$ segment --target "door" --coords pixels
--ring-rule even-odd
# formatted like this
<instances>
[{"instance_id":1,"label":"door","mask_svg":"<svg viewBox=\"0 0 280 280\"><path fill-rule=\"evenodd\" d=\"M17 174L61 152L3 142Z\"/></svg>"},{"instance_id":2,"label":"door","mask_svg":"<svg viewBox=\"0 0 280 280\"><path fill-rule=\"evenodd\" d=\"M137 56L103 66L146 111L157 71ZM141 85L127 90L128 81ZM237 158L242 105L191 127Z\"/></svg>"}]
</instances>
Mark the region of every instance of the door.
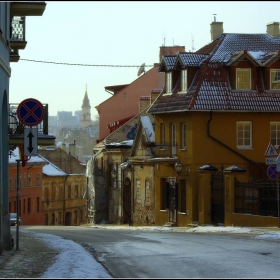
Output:
<instances>
[{"instance_id":1,"label":"door","mask_svg":"<svg viewBox=\"0 0 280 280\"><path fill-rule=\"evenodd\" d=\"M169 180L169 218L169 222L175 223L177 222L176 215L177 217L178 199L178 185L175 177L170 177Z\"/></svg>"},{"instance_id":2,"label":"door","mask_svg":"<svg viewBox=\"0 0 280 280\"><path fill-rule=\"evenodd\" d=\"M217 173L211 175L211 223L216 224L214 225L220 224L224 224L224 186L223 181L224 179L223 172L217 172Z\"/></svg>"}]
</instances>

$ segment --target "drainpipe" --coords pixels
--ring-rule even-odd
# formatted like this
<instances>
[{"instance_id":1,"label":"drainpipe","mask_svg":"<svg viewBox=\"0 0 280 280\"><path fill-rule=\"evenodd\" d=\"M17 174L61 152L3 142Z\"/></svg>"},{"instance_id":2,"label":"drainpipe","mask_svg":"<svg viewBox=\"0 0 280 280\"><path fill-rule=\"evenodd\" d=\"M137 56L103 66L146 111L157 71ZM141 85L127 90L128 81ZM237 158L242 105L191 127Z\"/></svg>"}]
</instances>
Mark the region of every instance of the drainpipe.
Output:
<instances>
[{"instance_id":1,"label":"drainpipe","mask_svg":"<svg viewBox=\"0 0 280 280\"><path fill-rule=\"evenodd\" d=\"M211 134L210 136L210 123L212 120L212 116L213 112L211 110L210 112L210 118L207 123L207 133L208 137L215 141L226 148L227 149L236 154L242 158L250 163L254 162L253 161L244 156L235 150L225 144L212 136Z\"/></svg>"}]
</instances>

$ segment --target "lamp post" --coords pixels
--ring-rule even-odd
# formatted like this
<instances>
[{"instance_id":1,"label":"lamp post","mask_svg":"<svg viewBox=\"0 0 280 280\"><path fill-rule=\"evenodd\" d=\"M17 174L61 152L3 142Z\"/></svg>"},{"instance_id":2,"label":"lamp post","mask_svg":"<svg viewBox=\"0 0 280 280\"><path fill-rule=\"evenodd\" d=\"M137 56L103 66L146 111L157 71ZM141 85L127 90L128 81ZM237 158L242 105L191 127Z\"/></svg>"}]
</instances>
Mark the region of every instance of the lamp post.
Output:
<instances>
[{"instance_id":1,"label":"lamp post","mask_svg":"<svg viewBox=\"0 0 280 280\"><path fill-rule=\"evenodd\" d=\"M176 162L174 166L175 168L176 173L179 175L179 173L181 173L183 165L182 164L179 160L178 162Z\"/></svg>"}]
</instances>

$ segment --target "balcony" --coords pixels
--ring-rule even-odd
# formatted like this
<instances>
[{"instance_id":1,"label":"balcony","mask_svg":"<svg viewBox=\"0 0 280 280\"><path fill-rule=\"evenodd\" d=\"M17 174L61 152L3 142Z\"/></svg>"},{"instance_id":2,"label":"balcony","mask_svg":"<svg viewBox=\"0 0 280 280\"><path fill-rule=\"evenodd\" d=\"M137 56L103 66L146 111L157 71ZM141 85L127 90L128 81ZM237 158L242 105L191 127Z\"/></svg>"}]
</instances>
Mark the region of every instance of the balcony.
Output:
<instances>
[{"instance_id":1,"label":"balcony","mask_svg":"<svg viewBox=\"0 0 280 280\"><path fill-rule=\"evenodd\" d=\"M8 125L9 141L9 149L13 149L18 145L23 145L24 137L24 131L25 125L20 122L17 115L17 109L19 104L11 103L9 106L9 121ZM44 110L44 117L43 121L39 124L37 125L38 131L38 145L41 146L46 146L55 145L55 139L56 139L54 135L48 135L48 104L43 104Z\"/></svg>"},{"instance_id":2,"label":"balcony","mask_svg":"<svg viewBox=\"0 0 280 280\"><path fill-rule=\"evenodd\" d=\"M11 17L16 16L42 16L44 12L46 7L46 3L44 2L38 2L32 1L34 2L11 2L10 5L10 11Z\"/></svg>"},{"instance_id":3,"label":"balcony","mask_svg":"<svg viewBox=\"0 0 280 280\"><path fill-rule=\"evenodd\" d=\"M11 25L9 45L12 50L10 53L10 62L18 62L20 58L18 50L25 49L27 43L25 39L25 33L26 29L25 22L25 16L42 16L44 12L46 6L46 2L10 2L10 9Z\"/></svg>"},{"instance_id":4,"label":"balcony","mask_svg":"<svg viewBox=\"0 0 280 280\"><path fill-rule=\"evenodd\" d=\"M143 143L143 146L147 148L150 148L151 152L153 158L157 158L166 159L166 158L171 159L177 159L178 155L177 154L177 143L165 142L164 143L158 142L160 143L154 142L147 142Z\"/></svg>"},{"instance_id":5,"label":"balcony","mask_svg":"<svg viewBox=\"0 0 280 280\"><path fill-rule=\"evenodd\" d=\"M26 31L25 24L25 17L18 17L18 16L12 18L11 26L10 45L10 46L12 50L10 54L10 62L18 62L18 61L20 57L18 53L19 48L20 49L25 49L27 43L25 39L25 29Z\"/></svg>"}]
</instances>

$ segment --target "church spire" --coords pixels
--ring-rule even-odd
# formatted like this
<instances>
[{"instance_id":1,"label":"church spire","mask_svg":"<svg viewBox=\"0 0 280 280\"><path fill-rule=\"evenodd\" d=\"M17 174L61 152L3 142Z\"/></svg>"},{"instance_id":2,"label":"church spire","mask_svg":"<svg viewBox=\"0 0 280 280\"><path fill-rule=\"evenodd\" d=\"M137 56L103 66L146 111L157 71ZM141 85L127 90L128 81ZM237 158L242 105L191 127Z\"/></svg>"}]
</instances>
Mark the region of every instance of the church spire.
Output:
<instances>
[{"instance_id":1,"label":"church spire","mask_svg":"<svg viewBox=\"0 0 280 280\"><path fill-rule=\"evenodd\" d=\"M82 127L86 127L92 124L91 115L91 109L90 102L88 96L87 90L87 86L86 84L86 88L84 97L82 107L81 105L82 111L82 118L80 122L81 126Z\"/></svg>"}]
</instances>

